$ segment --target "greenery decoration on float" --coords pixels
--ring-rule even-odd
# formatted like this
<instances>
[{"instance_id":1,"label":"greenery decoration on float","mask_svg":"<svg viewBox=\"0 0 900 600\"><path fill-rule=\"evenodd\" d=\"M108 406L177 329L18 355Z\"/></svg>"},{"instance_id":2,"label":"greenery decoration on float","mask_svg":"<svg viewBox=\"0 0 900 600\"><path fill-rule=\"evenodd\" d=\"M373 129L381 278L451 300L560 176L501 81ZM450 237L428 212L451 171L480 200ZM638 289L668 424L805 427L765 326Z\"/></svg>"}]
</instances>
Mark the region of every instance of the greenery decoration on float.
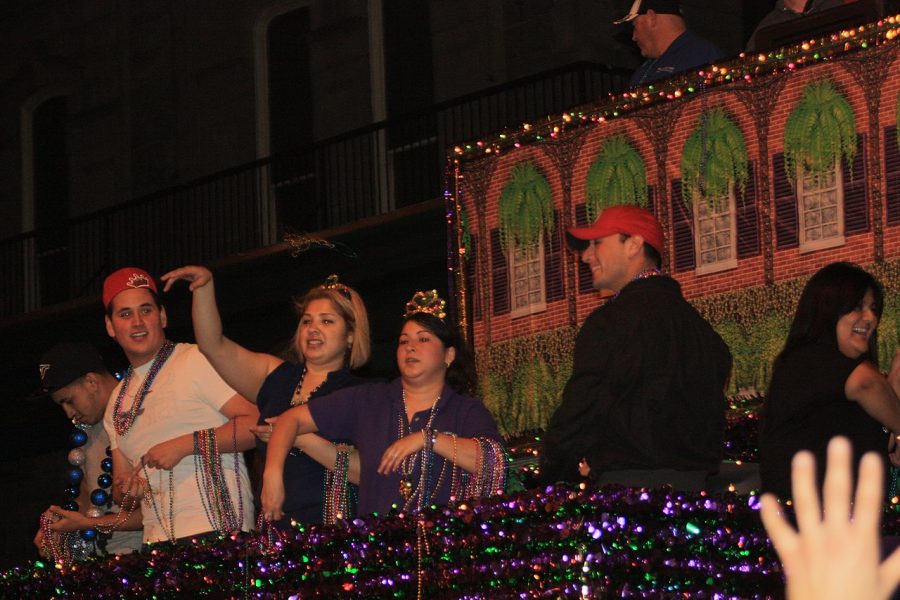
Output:
<instances>
[{"instance_id":1,"label":"greenery decoration on float","mask_svg":"<svg viewBox=\"0 0 900 600\"><path fill-rule=\"evenodd\" d=\"M832 171L839 158L845 159L847 168L851 169L857 146L857 135L853 111L846 99L829 79L809 84L803 89L803 98L787 119L784 142L785 171L789 180L796 183L798 175L809 174L815 179Z\"/></svg>"},{"instance_id":2,"label":"greenery decoration on float","mask_svg":"<svg viewBox=\"0 0 900 600\"><path fill-rule=\"evenodd\" d=\"M509 179L501 195L499 202L499 225L502 245L505 251L513 245L517 247L529 247L538 243L543 235L550 235L555 227L551 186L546 179L532 162L523 162L514 166Z\"/></svg>"},{"instance_id":3,"label":"greenery decoration on float","mask_svg":"<svg viewBox=\"0 0 900 600\"><path fill-rule=\"evenodd\" d=\"M477 356L478 394L495 418L503 435L513 435L544 428L562 396L562 392L571 372L576 328L565 327L516 338L494 345L479 352Z\"/></svg>"},{"instance_id":4,"label":"greenery decoration on float","mask_svg":"<svg viewBox=\"0 0 900 600\"><path fill-rule=\"evenodd\" d=\"M647 175L643 159L624 135L615 135L605 140L596 158L591 165L586 176L586 204L587 222L593 222L605 208L623 203L647 208L648 204Z\"/></svg>"},{"instance_id":5,"label":"greenery decoration on float","mask_svg":"<svg viewBox=\"0 0 900 600\"><path fill-rule=\"evenodd\" d=\"M721 210L719 203L728 198L732 189L736 187L742 196L748 177L748 165L746 144L742 133L723 108L718 107L702 114L697 127L684 145L681 163L682 185L684 202L690 208L696 200L704 199L712 210Z\"/></svg>"},{"instance_id":6,"label":"greenery decoration on float","mask_svg":"<svg viewBox=\"0 0 900 600\"><path fill-rule=\"evenodd\" d=\"M463 255L464 259L467 263L472 255L472 238L470 225L468 220L468 216L467 212L463 206L460 206L459 222L459 226L462 232L462 237Z\"/></svg>"}]
</instances>

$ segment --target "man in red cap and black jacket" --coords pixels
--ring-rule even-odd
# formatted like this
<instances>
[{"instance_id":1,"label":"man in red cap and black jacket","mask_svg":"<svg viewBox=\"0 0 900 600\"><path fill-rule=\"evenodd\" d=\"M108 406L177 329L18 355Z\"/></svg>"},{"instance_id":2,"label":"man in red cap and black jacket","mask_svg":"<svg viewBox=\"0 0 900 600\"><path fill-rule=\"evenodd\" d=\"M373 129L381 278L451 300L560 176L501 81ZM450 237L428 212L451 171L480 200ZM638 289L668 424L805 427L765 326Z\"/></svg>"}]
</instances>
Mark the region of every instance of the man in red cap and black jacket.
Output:
<instances>
[{"instance_id":1,"label":"man in red cap and black jacket","mask_svg":"<svg viewBox=\"0 0 900 600\"><path fill-rule=\"evenodd\" d=\"M622 205L606 208L590 227L567 229L567 242L591 268L594 289L614 292L611 300L588 315L576 339L572 374L565 388L560 406L551 418L545 437L541 474L544 482L573 481L588 474L599 482L651 487L667 484L686 491L703 489L707 476L717 472L722 457L726 406L724 390L733 362L725 342L683 297L678 282L659 271L665 241L660 225L651 212L636 206Z\"/></svg>"}]
</instances>

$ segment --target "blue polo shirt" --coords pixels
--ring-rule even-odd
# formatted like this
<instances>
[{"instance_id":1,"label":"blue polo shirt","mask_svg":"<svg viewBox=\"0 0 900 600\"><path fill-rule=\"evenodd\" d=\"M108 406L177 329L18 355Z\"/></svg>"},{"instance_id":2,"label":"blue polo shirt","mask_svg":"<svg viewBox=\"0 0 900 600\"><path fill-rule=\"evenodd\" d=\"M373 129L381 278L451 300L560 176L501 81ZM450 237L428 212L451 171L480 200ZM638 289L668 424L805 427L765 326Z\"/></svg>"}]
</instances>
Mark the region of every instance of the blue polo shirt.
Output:
<instances>
[{"instance_id":1,"label":"blue polo shirt","mask_svg":"<svg viewBox=\"0 0 900 600\"><path fill-rule=\"evenodd\" d=\"M661 56L655 59L647 59L632 75L629 86L631 88L647 85L656 81L670 78L680 73L718 61L725 56L723 51L707 40L698 36L687 29L682 35L675 39Z\"/></svg>"},{"instance_id":2,"label":"blue polo shirt","mask_svg":"<svg viewBox=\"0 0 900 600\"><path fill-rule=\"evenodd\" d=\"M377 469L385 450L397 440L401 419L406 419L402 398L402 386L399 378L389 383L368 384L342 389L327 396L311 399L308 405L319 434L329 439L350 439L359 450L361 463L358 514L363 515L375 512L386 514L394 504L403 507L400 492L401 475L397 472L386 475L377 474ZM436 406L432 429L442 432L455 433L461 438L485 437L502 442L493 417L481 402L456 392L446 384ZM432 496L432 503L445 504L449 501L451 476L449 466L447 472ZM421 431L429 420L430 408L415 414L407 425L410 432ZM435 453L428 480L428 490L437 484L445 460ZM411 481L419 482L419 463L411 475Z\"/></svg>"}]
</instances>

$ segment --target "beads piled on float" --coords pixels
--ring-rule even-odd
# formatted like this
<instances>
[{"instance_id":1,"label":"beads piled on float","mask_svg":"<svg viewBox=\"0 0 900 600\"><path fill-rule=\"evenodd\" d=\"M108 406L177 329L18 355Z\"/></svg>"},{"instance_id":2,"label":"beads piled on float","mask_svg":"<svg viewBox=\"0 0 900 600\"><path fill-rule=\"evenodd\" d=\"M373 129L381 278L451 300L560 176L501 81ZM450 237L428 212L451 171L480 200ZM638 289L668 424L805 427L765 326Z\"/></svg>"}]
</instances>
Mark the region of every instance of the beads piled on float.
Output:
<instances>
[{"instance_id":1,"label":"beads piled on float","mask_svg":"<svg viewBox=\"0 0 900 600\"><path fill-rule=\"evenodd\" d=\"M0 595L141 597L177 589L181 595L262 598L288 597L411 598L417 594L417 573L421 572L421 597L510 598L579 598L626 597L763 598L783 594L782 571L759 520L757 496L693 494L610 486L602 489L552 486L513 495L468 501L452 506L426 509L419 515L404 513L379 518L367 517L329 527L299 525L271 545L256 544L251 536L227 536L214 543L175 548L165 543L141 554L122 556L64 574L36 564L0 573ZM423 529L428 550L422 555L417 548L419 528Z\"/></svg>"}]
</instances>

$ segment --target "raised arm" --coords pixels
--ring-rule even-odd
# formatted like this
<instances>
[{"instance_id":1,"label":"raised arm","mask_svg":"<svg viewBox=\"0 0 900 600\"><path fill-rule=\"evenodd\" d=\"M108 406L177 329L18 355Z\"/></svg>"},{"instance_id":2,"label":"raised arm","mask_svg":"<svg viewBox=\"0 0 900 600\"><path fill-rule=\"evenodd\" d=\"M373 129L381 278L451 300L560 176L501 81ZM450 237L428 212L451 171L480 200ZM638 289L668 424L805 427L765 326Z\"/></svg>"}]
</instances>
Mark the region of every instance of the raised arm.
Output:
<instances>
[{"instance_id":1,"label":"raised arm","mask_svg":"<svg viewBox=\"0 0 900 600\"><path fill-rule=\"evenodd\" d=\"M816 482L814 458L808 451L799 452L792 460L792 485L797 527L792 526L782 514L780 505L772 494L764 494L761 500L761 515L763 523L782 562L786 579L786 595L789 600L825 600L850 598L880 600L890 598L900 579L900 551L896 550L882 561L879 555L879 524L882 512L883 470L879 458L873 453L866 454L860 462L858 482L854 497L851 465L853 452L846 438L834 438L828 443L827 464L821 505Z\"/></svg>"},{"instance_id":2,"label":"raised arm","mask_svg":"<svg viewBox=\"0 0 900 600\"><path fill-rule=\"evenodd\" d=\"M195 336L199 348L222 378L242 396L255 403L258 392L268 374L284 361L272 355L250 351L224 336L221 319L217 306L212 273L206 267L189 265L166 273L161 278L165 283L163 292L168 292L176 281L183 280L189 282L189 290L193 293L192 306L192 317Z\"/></svg>"},{"instance_id":3,"label":"raised arm","mask_svg":"<svg viewBox=\"0 0 900 600\"><path fill-rule=\"evenodd\" d=\"M296 437L300 434L309 433L314 433L318 430L307 405L300 405L286 411L280 415L275 425L268 445L266 461L263 477L263 486L261 494L262 512L267 519L276 520L282 518L284 514L282 509L285 495L284 490L284 463Z\"/></svg>"}]
</instances>

